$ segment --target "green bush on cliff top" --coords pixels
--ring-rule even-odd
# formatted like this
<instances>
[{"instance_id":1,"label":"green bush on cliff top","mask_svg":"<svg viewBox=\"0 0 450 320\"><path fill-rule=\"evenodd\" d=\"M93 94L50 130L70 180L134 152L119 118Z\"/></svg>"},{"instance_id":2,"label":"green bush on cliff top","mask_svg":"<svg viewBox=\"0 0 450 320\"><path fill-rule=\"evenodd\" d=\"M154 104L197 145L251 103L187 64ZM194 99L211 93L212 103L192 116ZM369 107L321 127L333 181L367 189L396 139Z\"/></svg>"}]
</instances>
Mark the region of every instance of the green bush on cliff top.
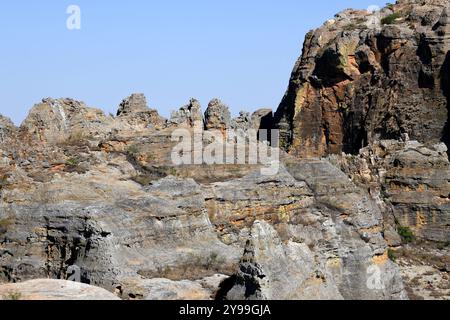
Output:
<instances>
[{"instance_id":1,"label":"green bush on cliff top","mask_svg":"<svg viewBox=\"0 0 450 320\"><path fill-rule=\"evenodd\" d=\"M401 18L402 17L400 13L396 12L398 13L394 13L382 19L381 22L384 25L388 25L395 24L397 19Z\"/></svg>"}]
</instances>

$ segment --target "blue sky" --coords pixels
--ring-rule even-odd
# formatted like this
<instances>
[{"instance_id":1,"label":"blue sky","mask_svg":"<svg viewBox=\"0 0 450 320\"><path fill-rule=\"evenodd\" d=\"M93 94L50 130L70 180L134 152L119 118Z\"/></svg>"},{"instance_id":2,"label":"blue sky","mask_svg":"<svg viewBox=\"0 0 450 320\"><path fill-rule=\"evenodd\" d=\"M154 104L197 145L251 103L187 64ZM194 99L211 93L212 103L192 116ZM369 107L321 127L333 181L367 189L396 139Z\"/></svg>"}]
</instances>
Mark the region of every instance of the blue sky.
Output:
<instances>
[{"instance_id":1,"label":"blue sky","mask_svg":"<svg viewBox=\"0 0 450 320\"><path fill-rule=\"evenodd\" d=\"M313 1L291 0L233 0L223 1L201 0L182 1L168 0L164 1L140 0L119 1L93 0L52 1L48 0L34 1L17 0L0 2L0 68L2 76L0 80L0 113L9 117L17 124L23 120L31 107L45 97L70 97L84 101L90 106L101 108L107 112L115 112L120 101L134 91L145 93L151 107L157 108L164 116L186 103L190 97L198 97L204 109L211 98L218 97L228 104L235 115L241 110L253 111L264 106L276 109L286 89L291 71L300 53L305 33L311 29L317 27L343 9L351 7L364 9L371 5L383 6L387 0L317 0ZM81 30L70 31L66 27L66 9L73 3L81 8Z\"/></svg>"}]
</instances>

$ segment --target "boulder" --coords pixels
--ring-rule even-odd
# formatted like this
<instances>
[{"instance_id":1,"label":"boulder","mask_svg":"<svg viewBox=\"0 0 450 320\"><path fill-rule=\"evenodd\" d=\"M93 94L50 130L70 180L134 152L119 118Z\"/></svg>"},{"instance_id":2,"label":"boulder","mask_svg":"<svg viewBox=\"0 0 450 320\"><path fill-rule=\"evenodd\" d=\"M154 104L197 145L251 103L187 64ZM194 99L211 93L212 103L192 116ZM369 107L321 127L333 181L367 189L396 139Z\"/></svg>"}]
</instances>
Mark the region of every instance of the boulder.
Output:
<instances>
[{"instance_id":1,"label":"boulder","mask_svg":"<svg viewBox=\"0 0 450 320\"><path fill-rule=\"evenodd\" d=\"M0 300L90 300L120 300L117 296L104 289L76 282L61 280L39 279L18 283L0 285Z\"/></svg>"}]
</instances>

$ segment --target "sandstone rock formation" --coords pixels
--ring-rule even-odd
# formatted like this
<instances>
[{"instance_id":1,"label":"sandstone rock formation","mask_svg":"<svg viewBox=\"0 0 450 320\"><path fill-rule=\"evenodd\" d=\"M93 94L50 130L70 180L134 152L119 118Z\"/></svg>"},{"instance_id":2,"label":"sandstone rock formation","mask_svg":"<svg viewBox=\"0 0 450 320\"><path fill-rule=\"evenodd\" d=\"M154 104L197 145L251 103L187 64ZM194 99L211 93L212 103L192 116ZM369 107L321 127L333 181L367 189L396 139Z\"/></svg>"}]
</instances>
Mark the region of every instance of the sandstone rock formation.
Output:
<instances>
[{"instance_id":1,"label":"sandstone rock formation","mask_svg":"<svg viewBox=\"0 0 450 320\"><path fill-rule=\"evenodd\" d=\"M205 129L208 130L214 129L224 131L230 128L231 116L230 112L227 106L222 103L219 99L214 99L208 103L208 107L205 113L204 119L205 123Z\"/></svg>"},{"instance_id":2,"label":"sandstone rock formation","mask_svg":"<svg viewBox=\"0 0 450 320\"><path fill-rule=\"evenodd\" d=\"M402 134L408 134L412 140L417 140L423 143L435 143L449 140L449 131L447 127L449 86L447 77L450 73L448 52L450 45L447 1L412 1L399 1L377 12L346 10L316 30L309 32L306 38L302 55L297 62L291 77L288 90L276 114L277 125L283 132L283 146L293 154L301 156L321 156L327 154L344 152L357 154L360 148L381 139L399 139Z\"/></svg>"},{"instance_id":3,"label":"sandstone rock formation","mask_svg":"<svg viewBox=\"0 0 450 320\"><path fill-rule=\"evenodd\" d=\"M6 138L11 136L16 130L15 126L14 125L10 119L0 115L0 143L4 142L6 139Z\"/></svg>"},{"instance_id":4,"label":"sandstone rock formation","mask_svg":"<svg viewBox=\"0 0 450 320\"><path fill-rule=\"evenodd\" d=\"M125 122L133 128L135 129L140 128L144 128L148 126L152 126L156 128L160 128L164 125L165 121L162 117L159 116L157 111L148 107L146 97L142 94L133 94L122 101L117 112L118 119Z\"/></svg>"},{"instance_id":5,"label":"sandstone rock formation","mask_svg":"<svg viewBox=\"0 0 450 320\"><path fill-rule=\"evenodd\" d=\"M5 158L0 169L2 175L0 213L0 282L19 282L42 278L67 279L78 269L82 283L100 286L125 299L209 299L226 296L223 288L234 276L247 241L253 239L269 244L275 253L293 250L285 257L256 255L257 259L272 281L266 288L273 299L292 298L364 298L393 299L405 297L397 269L387 258L387 246L382 236L382 217L380 209L364 190L358 188L340 171L326 160L300 162L286 155L278 176L263 176L258 166L242 165L196 165L175 167L171 163L170 156L173 145L170 138L174 124L159 129L149 125L132 131L119 119L130 115L108 118L97 124L100 135L91 132L80 141L68 139L62 143L53 143L58 133L65 132L68 137L81 122L89 129L91 122L75 121L76 115L68 112L65 123L60 113L53 112L47 102L35 109L23 125L21 134L10 143L1 145ZM384 287L368 288L371 268L379 268ZM91 112L89 108L70 100L62 100L65 113L73 104L80 117ZM306 269L295 271L304 258L311 262ZM284 275L279 281L274 278L275 270L284 270ZM261 225L266 232L254 233ZM316 272L326 278L314 279Z\"/></svg>"},{"instance_id":6,"label":"sandstone rock formation","mask_svg":"<svg viewBox=\"0 0 450 320\"><path fill-rule=\"evenodd\" d=\"M449 198L448 121L448 3L442 0L400 1L377 12L346 10L307 35L303 54L294 68L288 91L275 115L266 108L231 119L229 109L218 99L211 100L203 118L199 102L193 99L166 121L148 107L144 95L134 94L122 101L115 118L72 99L45 99L35 106L19 128L0 117L0 282L20 284L0 286L9 290L23 289L24 298L47 297L46 288L63 287L48 298L91 297L89 288L63 282L38 282L40 291L34 292L26 280L48 278L65 280L77 274L83 283L103 288L123 299L373 299L445 298L449 287ZM193 129L193 123L204 120L204 130L282 128L281 164L277 175L263 175L260 164L187 164L175 166L171 158L174 142L171 136L176 128ZM224 150L236 148L228 140ZM97 297L108 297L97 291L91 291Z\"/></svg>"},{"instance_id":7,"label":"sandstone rock formation","mask_svg":"<svg viewBox=\"0 0 450 320\"><path fill-rule=\"evenodd\" d=\"M177 111L174 111L171 115L170 123L177 125L186 125L192 127L197 122L203 122L203 117L200 103L195 99L191 99L188 105L184 106Z\"/></svg>"}]
</instances>

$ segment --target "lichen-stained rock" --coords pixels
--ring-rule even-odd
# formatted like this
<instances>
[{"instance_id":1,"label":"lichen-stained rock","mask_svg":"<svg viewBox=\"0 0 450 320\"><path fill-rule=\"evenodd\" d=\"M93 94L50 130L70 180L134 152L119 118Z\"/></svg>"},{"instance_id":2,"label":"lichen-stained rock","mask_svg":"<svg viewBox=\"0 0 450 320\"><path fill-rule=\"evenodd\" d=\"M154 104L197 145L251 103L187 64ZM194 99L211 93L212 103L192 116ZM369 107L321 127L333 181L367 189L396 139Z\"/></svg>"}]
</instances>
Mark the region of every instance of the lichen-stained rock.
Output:
<instances>
[{"instance_id":1,"label":"lichen-stained rock","mask_svg":"<svg viewBox=\"0 0 450 320\"><path fill-rule=\"evenodd\" d=\"M250 276L242 270L235 275L237 286L230 294L229 299L249 298L286 299L319 299L323 298L368 299L401 299L406 297L397 268L388 258L387 246L382 234L383 228L383 219L380 208L366 193L351 182L346 175L326 161L287 159L286 169L282 168L277 176L263 176L256 172L238 180L213 184L207 189L207 208L212 222L224 243L231 244L245 242L250 236L250 247L258 245L264 257L262 262L255 259L257 266L244 259L244 269L251 273L261 273L262 278L249 280L252 288L256 285L271 288L254 294L244 295L247 287L242 281ZM314 263L310 268L303 272L298 271L300 262L294 259L312 254ZM322 275L327 275L328 279L324 288L320 288ZM373 272L379 276L377 283L371 284ZM292 256L280 257L281 253L292 250ZM321 276L317 279L311 275L316 272ZM276 254L269 256L274 245ZM260 231L259 226L264 226L264 232ZM246 255L252 253L247 247ZM227 294L222 292L222 297L227 298ZM266 222L273 226L268 228ZM285 244L277 246L281 241ZM257 235L256 241L252 236Z\"/></svg>"},{"instance_id":2,"label":"lichen-stained rock","mask_svg":"<svg viewBox=\"0 0 450 320\"><path fill-rule=\"evenodd\" d=\"M338 299L342 298L331 274L323 274L325 267L316 260L314 254L306 244L293 242L283 243L271 225L266 222L256 221L251 232L251 239L246 243L245 251L240 263L238 272L234 277L232 287L226 294L224 298L230 300L250 300L283 299L291 300L298 299Z\"/></svg>"},{"instance_id":3,"label":"lichen-stained rock","mask_svg":"<svg viewBox=\"0 0 450 320\"><path fill-rule=\"evenodd\" d=\"M34 280L28 281L22 283L6 284L0 285L0 300L51 300L55 301L60 300L86 300L90 301L97 300L120 300L117 296L104 289L76 282L71 281L44 279L38 279Z\"/></svg>"},{"instance_id":4,"label":"lichen-stained rock","mask_svg":"<svg viewBox=\"0 0 450 320\"><path fill-rule=\"evenodd\" d=\"M13 123L10 119L1 115L0 116L0 144L4 142L6 139L11 137L11 136L16 130L17 129Z\"/></svg>"},{"instance_id":5,"label":"lichen-stained rock","mask_svg":"<svg viewBox=\"0 0 450 320\"><path fill-rule=\"evenodd\" d=\"M186 181L169 177L145 189L130 179L132 172L119 169L125 159L116 159L114 167L102 166L83 175L75 174L61 176L46 184L16 185L2 192L3 203L0 207L0 218L6 227L0 235L2 242L0 257L1 280L11 282L47 277L65 279L70 275L69 271L71 267L79 268L81 281L100 286L109 290L129 292L125 298L139 295L126 286L128 279L165 278L176 280L196 280L219 273L231 274L239 255L238 249L226 246L218 240L206 214L200 187L192 180Z\"/></svg>"},{"instance_id":6,"label":"lichen-stained rock","mask_svg":"<svg viewBox=\"0 0 450 320\"><path fill-rule=\"evenodd\" d=\"M206 109L204 117L205 125L205 129L210 130L214 129L215 130L226 131L224 130L230 129L231 121L231 115L228 107L222 103L219 99L214 99L209 102L207 110Z\"/></svg>"},{"instance_id":7,"label":"lichen-stained rock","mask_svg":"<svg viewBox=\"0 0 450 320\"><path fill-rule=\"evenodd\" d=\"M147 105L147 101L144 94L132 94L132 95L123 100L119 106L117 113L117 119L119 123L124 123L132 128L137 129L144 129L150 127L158 129L164 127L166 120L159 116L158 112L154 109L150 109Z\"/></svg>"},{"instance_id":8,"label":"lichen-stained rock","mask_svg":"<svg viewBox=\"0 0 450 320\"><path fill-rule=\"evenodd\" d=\"M177 125L186 125L189 127L193 127L197 122L202 124L203 120L203 116L200 103L195 99L191 99L188 104L182 107L177 111L172 112L171 117L169 123Z\"/></svg>"},{"instance_id":9,"label":"lichen-stained rock","mask_svg":"<svg viewBox=\"0 0 450 320\"><path fill-rule=\"evenodd\" d=\"M391 227L410 227L416 237L432 241L443 242L450 241L450 230L448 226L450 217L450 204L449 200L450 188L449 163L447 155L447 148L443 143L432 146L427 146L415 141L400 141L388 140L376 143L361 150L359 157L355 158L349 157L343 160L341 168L350 175L355 182L369 187L373 196L381 198L388 204L387 209L391 210L397 225L391 220Z\"/></svg>"},{"instance_id":10,"label":"lichen-stained rock","mask_svg":"<svg viewBox=\"0 0 450 320\"><path fill-rule=\"evenodd\" d=\"M89 108L82 102L77 101L70 99L54 99L48 98L42 100L42 103L36 104L31 110L29 114L21 126L20 130L39 142L52 144L61 143L68 140L80 140L85 137L94 136L100 137L108 131L108 121L112 121L101 110Z\"/></svg>"},{"instance_id":11,"label":"lichen-stained rock","mask_svg":"<svg viewBox=\"0 0 450 320\"><path fill-rule=\"evenodd\" d=\"M377 12L346 10L318 29L307 34L302 55L296 64L290 80L289 86L276 114L277 127L281 129L283 140L282 146L293 154L305 157L345 152L357 154L359 149L379 139L397 139L406 132L412 139L425 142L449 141L448 119L449 73L449 56L450 42L448 32L448 1L423 1L400 1Z\"/></svg>"}]
</instances>

